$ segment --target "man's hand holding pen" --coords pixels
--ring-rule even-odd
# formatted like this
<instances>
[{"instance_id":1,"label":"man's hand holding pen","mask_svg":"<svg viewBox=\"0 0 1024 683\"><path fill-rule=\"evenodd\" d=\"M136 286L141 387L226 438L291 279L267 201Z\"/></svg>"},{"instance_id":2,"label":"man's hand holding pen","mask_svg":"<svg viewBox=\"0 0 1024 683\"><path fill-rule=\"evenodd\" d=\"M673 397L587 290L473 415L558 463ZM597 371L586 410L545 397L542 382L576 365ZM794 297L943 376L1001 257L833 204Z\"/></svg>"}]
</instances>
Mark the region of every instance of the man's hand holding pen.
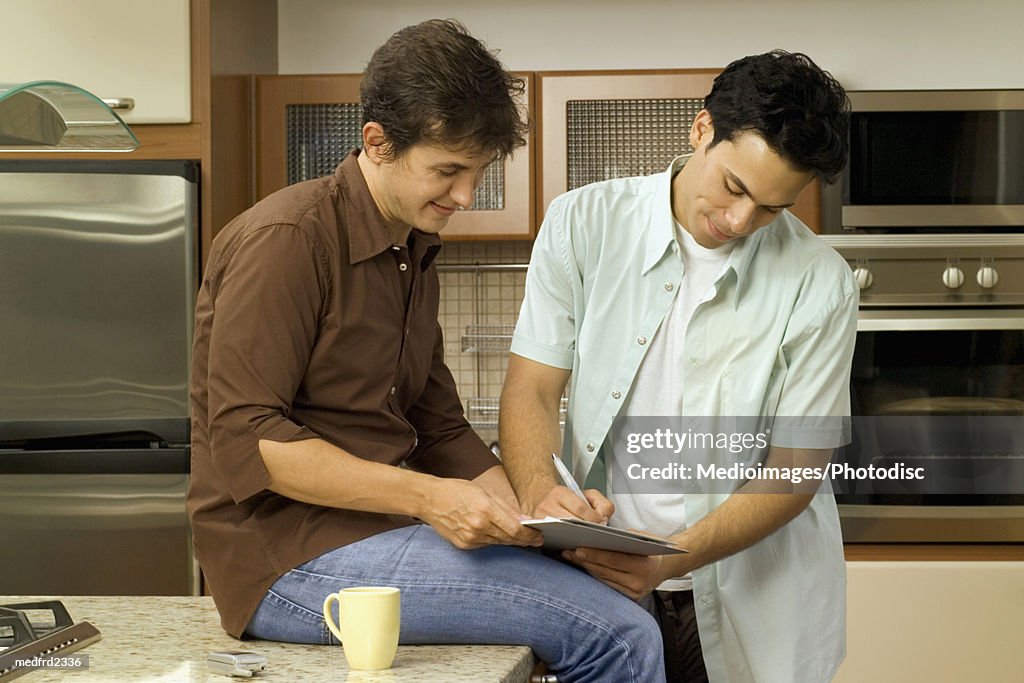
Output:
<instances>
[{"instance_id":1,"label":"man's hand holding pen","mask_svg":"<svg viewBox=\"0 0 1024 683\"><path fill-rule=\"evenodd\" d=\"M535 517L574 517L592 522L606 524L614 511L614 506L605 496L595 489L581 490L559 457L553 453L552 461L562 485L553 487L543 499L535 506L533 513Z\"/></svg>"}]
</instances>

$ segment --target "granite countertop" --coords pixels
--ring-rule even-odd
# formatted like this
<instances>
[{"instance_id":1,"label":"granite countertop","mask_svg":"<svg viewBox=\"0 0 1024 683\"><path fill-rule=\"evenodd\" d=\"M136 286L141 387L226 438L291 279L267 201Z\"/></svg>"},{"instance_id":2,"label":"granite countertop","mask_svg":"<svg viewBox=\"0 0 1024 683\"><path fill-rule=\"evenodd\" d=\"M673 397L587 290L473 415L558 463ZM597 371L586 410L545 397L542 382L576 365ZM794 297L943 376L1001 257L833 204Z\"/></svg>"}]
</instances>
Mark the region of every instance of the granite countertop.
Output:
<instances>
[{"instance_id":1,"label":"granite countertop","mask_svg":"<svg viewBox=\"0 0 1024 683\"><path fill-rule=\"evenodd\" d=\"M534 660L529 648L522 646L400 646L392 669L379 672L349 672L341 646L298 645L258 640L237 641L223 631L211 597L118 596L60 597L75 622L88 621L100 631L103 639L72 654L89 655L89 669L79 670L36 669L23 677L26 683L47 683L59 681L109 683L146 681L151 683L192 682L217 683L230 680L303 681L346 681L362 683L407 682L525 683L529 678ZM268 657L267 669L252 679L230 678L208 672L206 661L208 652L222 650L251 650ZM0 596L0 605L47 599L51 597Z\"/></svg>"}]
</instances>

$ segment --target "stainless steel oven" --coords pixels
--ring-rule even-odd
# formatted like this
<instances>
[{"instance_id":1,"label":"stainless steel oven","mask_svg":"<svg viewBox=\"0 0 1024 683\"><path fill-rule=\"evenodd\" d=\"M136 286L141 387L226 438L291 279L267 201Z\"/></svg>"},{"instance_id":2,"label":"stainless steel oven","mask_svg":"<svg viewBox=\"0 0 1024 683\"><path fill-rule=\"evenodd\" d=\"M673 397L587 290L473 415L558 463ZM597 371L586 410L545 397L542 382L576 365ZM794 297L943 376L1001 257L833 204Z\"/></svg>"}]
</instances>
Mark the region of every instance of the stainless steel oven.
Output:
<instances>
[{"instance_id":1,"label":"stainless steel oven","mask_svg":"<svg viewBox=\"0 0 1024 683\"><path fill-rule=\"evenodd\" d=\"M870 308L861 311L851 379L854 440L838 456L855 467L920 468L921 478L913 480L859 480L838 491L845 540L849 542L1024 542L1024 311L1012 308L960 308Z\"/></svg>"},{"instance_id":2,"label":"stainless steel oven","mask_svg":"<svg viewBox=\"0 0 1024 683\"><path fill-rule=\"evenodd\" d=\"M836 487L846 542L1024 542L1024 91L902 91L898 92L852 92L851 156L841 180L822 194L822 237L847 259L861 288L861 306L851 380L854 441L836 456L855 467L919 466L930 475L919 482L859 481Z\"/></svg>"},{"instance_id":3,"label":"stainless steel oven","mask_svg":"<svg viewBox=\"0 0 1024 683\"><path fill-rule=\"evenodd\" d=\"M928 486L859 486L836 491L846 542L1024 542L1024 234L976 234L855 234L822 236L846 257L861 286L861 304L851 378L854 440L838 457L859 467L899 462L929 466Z\"/></svg>"}]
</instances>

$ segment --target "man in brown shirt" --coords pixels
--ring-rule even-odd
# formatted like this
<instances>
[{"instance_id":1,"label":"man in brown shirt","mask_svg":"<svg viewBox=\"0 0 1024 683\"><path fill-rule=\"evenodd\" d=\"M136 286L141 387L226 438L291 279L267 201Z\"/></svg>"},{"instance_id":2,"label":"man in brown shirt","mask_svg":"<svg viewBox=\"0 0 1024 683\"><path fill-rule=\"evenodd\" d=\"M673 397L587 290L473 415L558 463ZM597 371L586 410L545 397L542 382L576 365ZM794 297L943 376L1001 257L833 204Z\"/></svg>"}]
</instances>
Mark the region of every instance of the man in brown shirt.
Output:
<instances>
[{"instance_id":1,"label":"man in brown shirt","mask_svg":"<svg viewBox=\"0 0 1024 683\"><path fill-rule=\"evenodd\" d=\"M520 546L540 545L540 535L520 524L521 510L502 467L467 424L447 366L437 317L439 290L434 259L442 244L437 235L457 208L467 208L487 166L523 144L526 127L513 98L524 86L456 22L431 21L401 30L375 52L362 81L363 149L349 154L332 176L297 184L273 194L231 222L214 241L197 305L192 377L193 445L189 506L197 554L228 633L295 642L331 643L321 612L324 596L349 585L392 585L402 589L401 643L513 643L529 645L564 680L658 681L663 677L660 636L653 618L633 602L575 569Z\"/></svg>"}]
</instances>

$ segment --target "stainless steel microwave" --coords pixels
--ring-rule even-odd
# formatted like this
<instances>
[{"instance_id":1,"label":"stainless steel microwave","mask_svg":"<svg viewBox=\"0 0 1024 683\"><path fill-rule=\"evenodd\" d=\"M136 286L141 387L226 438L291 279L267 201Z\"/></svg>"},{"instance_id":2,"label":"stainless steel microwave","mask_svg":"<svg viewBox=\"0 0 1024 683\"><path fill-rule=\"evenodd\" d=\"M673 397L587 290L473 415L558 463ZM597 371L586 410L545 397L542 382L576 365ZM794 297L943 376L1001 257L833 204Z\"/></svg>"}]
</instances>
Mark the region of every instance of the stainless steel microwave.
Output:
<instances>
[{"instance_id":1,"label":"stainless steel microwave","mask_svg":"<svg viewBox=\"0 0 1024 683\"><path fill-rule=\"evenodd\" d=\"M830 234L945 233L989 233L1024 232L1024 90L966 90L958 91L851 91L850 161L840 180L822 191L823 233Z\"/></svg>"}]
</instances>

